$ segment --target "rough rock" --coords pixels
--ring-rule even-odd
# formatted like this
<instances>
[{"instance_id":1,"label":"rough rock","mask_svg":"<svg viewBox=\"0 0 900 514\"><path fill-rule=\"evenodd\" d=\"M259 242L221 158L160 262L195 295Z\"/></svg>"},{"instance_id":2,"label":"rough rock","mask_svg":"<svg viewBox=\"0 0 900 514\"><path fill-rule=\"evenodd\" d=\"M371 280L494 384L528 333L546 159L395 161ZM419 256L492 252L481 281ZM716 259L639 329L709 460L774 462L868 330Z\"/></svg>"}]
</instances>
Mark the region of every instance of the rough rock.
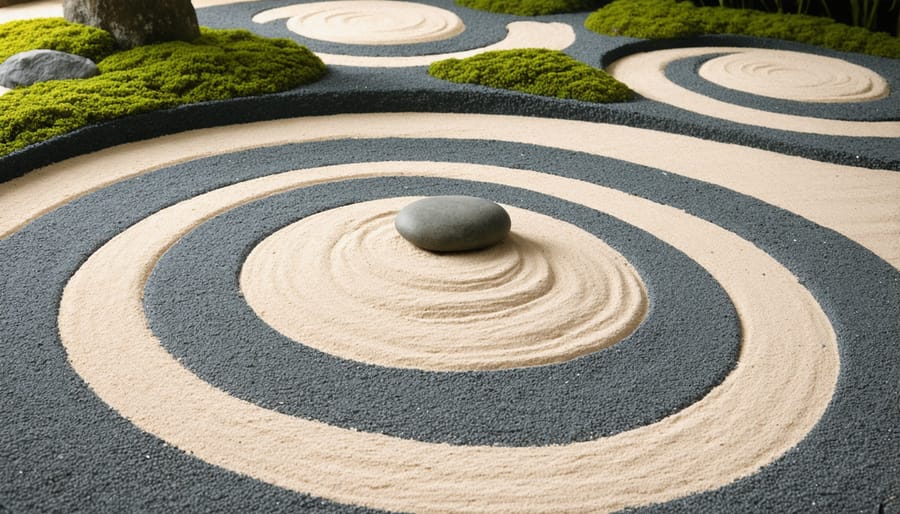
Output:
<instances>
[{"instance_id":1,"label":"rough rock","mask_svg":"<svg viewBox=\"0 0 900 514\"><path fill-rule=\"evenodd\" d=\"M200 36L196 12L189 0L64 0L63 5L64 16L66 20L103 29L111 33L122 48L129 48L159 42L179 40L191 41Z\"/></svg>"},{"instance_id":2,"label":"rough rock","mask_svg":"<svg viewBox=\"0 0 900 514\"><path fill-rule=\"evenodd\" d=\"M474 250L488 247L502 241L509 233L511 226L510 216L500 205L485 199L466 196L438 196L419 200L401 209L395 219L395 226L400 235L413 244L428 251L449 252Z\"/></svg>"},{"instance_id":3,"label":"rough rock","mask_svg":"<svg viewBox=\"0 0 900 514\"><path fill-rule=\"evenodd\" d=\"M15 54L0 64L0 86L11 88L52 80L87 78L99 74L99 70L94 62L87 58L59 51L38 49Z\"/></svg>"}]
</instances>

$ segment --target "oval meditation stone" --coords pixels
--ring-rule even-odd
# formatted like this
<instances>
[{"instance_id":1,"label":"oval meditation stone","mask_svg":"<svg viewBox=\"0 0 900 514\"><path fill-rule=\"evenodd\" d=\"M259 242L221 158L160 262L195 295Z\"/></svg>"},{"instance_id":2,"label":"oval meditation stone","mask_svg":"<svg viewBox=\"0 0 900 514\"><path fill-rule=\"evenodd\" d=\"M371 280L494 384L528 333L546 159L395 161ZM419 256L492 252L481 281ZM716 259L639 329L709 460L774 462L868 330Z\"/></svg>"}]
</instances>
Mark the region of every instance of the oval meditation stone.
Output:
<instances>
[{"instance_id":1,"label":"oval meditation stone","mask_svg":"<svg viewBox=\"0 0 900 514\"><path fill-rule=\"evenodd\" d=\"M401 236L416 246L429 251L448 252L469 251L488 247L502 241L510 231L511 223L509 215L500 205L482 198L466 196L437 196L416 201L400 210L395 219L395 227Z\"/></svg>"}]
</instances>

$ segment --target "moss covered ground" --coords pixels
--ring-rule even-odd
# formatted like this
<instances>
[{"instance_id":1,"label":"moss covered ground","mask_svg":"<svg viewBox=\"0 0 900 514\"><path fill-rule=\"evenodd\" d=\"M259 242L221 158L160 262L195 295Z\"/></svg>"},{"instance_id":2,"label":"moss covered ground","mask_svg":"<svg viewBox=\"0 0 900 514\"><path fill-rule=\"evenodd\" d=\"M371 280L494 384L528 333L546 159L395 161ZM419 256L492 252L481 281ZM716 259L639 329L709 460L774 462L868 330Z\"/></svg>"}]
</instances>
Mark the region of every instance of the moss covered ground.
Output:
<instances>
[{"instance_id":1,"label":"moss covered ground","mask_svg":"<svg viewBox=\"0 0 900 514\"><path fill-rule=\"evenodd\" d=\"M604 2L597 0L456 0L457 4L466 7L490 12L512 14L524 16L532 16L592 10Z\"/></svg>"},{"instance_id":2,"label":"moss covered ground","mask_svg":"<svg viewBox=\"0 0 900 514\"><path fill-rule=\"evenodd\" d=\"M61 19L41 19L0 25L0 57L4 59L13 53L39 48L64 51L98 59L99 75L90 79L49 81L15 89L0 97L0 156L27 146L87 125L130 115L192 103L272 93L289 89L318 80L327 72L322 61L307 49L290 40L261 38L243 30L220 30L202 29L202 36L193 42L171 42L140 47L117 52L96 29L68 23Z\"/></svg>"},{"instance_id":3,"label":"moss covered ground","mask_svg":"<svg viewBox=\"0 0 900 514\"><path fill-rule=\"evenodd\" d=\"M19 20L0 24L0 63L15 54L35 49L48 49L80 55L98 62L116 51L116 42L111 34L101 29L67 22L62 18L43 18L30 20Z\"/></svg>"},{"instance_id":4,"label":"moss covered ground","mask_svg":"<svg viewBox=\"0 0 900 514\"><path fill-rule=\"evenodd\" d=\"M465 59L452 59L436 62L430 66L429 73L435 77L453 82L475 84L491 87L518 91L537 95L599 103L627 101L633 97L632 90L603 71L580 62L559 51L543 49L522 49L487 52Z\"/></svg>"},{"instance_id":5,"label":"moss covered ground","mask_svg":"<svg viewBox=\"0 0 900 514\"><path fill-rule=\"evenodd\" d=\"M601 34L649 39L681 38L709 34L731 34L780 39L821 46L841 51L855 52L885 57L900 58L900 39L883 32L872 32L863 28L844 25L829 18L796 14L769 13L755 10L720 7L697 7L690 1L666 0L616 0L597 10L588 17L585 24L587 28Z\"/></svg>"},{"instance_id":6,"label":"moss covered ground","mask_svg":"<svg viewBox=\"0 0 900 514\"><path fill-rule=\"evenodd\" d=\"M586 23L587 28L604 35L635 37L645 39L681 38L709 34L731 34L780 39L816 45L838 50L900 59L900 39L889 34L843 24L826 17L797 14L763 12L758 10L711 6L698 6L689 0L557 0L456 0L459 5L491 12L530 16L591 10L604 5L589 17Z\"/></svg>"}]
</instances>

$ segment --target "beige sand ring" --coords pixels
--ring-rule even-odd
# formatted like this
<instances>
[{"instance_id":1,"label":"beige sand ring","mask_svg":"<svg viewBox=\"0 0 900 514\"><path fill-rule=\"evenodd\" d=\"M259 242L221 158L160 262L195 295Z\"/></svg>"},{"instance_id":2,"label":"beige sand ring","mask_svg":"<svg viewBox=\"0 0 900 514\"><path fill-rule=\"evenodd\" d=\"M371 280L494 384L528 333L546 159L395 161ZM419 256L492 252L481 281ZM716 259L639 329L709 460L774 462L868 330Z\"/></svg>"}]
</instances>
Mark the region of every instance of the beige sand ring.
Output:
<instances>
[{"instance_id":1,"label":"beige sand ring","mask_svg":"<svg viewBox=\"0 0 900 514\"><path fill-rule=\"evenodd\" d=\"M560 50L567 48L575 42L575 32L569 24L555 22L549 23L526 21L519 21L507 24L508 35L501 41L478 49L440 54L402 57L380 57L345 55L320 52L315 52L326 64L367 67L399 67L426 66L438 60L454 58L462 59L488 51L536 47ZM62 16L62 9L57 0L45 0L36 4L34 8L29 8L30 4L26 4L0 9L0 21L8 21L21 18L51 16ZM194 7L204 7L237 3L244 0L193 0ZM258 22L270 21L276 18L253 18Z\"/></svg>"},{"instance_id":2,"label":"beige sand ring","mask_svg":"<svg viewBox=\"0 0 900 514\"><path fill-rule=\"evenodd\" d=\"M126 230L95 252L71 279L64 292L59 313L60 335L74 369L106 403L144 430L205 461L286 488L342 502L392 510L427 512L470 510L493 512L597 512L662 501L723 486L768 464L801 441L825 411L833 391L839 368L835 335L823 311L789 271L751 243L719 227L675 209L597 185L529 171L458 163L382 162L332 166L271 175L219 189L166 208ZM217 214L257 198L293 188L325 182L386 175L448 177L493 182L532 189L601 210L649 232L686 253L710 272L733 300L744 334L739 362L723 383L693 405L656 423L607 438L561 446L510 448L426 443L344 429L263 409L218 390L189 372L164 350L147 327L141 299L148 272L163 252L190 229Z\"/></svg>"},{"instance_id":3,"label":"beige sand ring","mask_svg":"<svg viewBox=\"0 0 900 514\"><path fill-rule=\"evenodd\" d=\"M454 13L424 4L384 0L350 0L291 5L260 12L251 19L258 24L288 17L288 28L293 32L310 38L349 44L387 45L396 44L412 44L447 39L465 31L465 25ZM572 45L576 37L571 25L556 22L550 23L527 21L517 21L507 25L508 35L499 42L476 49L438 54L387 57L373 56L361 56L316 52L317 56L329 65L391 68L396 67L425 66L440 60L455 58L462 59L488 51L535 47L562 50ZM363 24L363 31L358 30L353 14L354 10L371 21ZM405 16L411 16L413 20L421 20L419 24L402 20ZM380 27L379 20L382 16L389 21ZM389 23L392 16L402 19L396 23Z\"/></svg>"},{"instance_id":4,"label":"beige sand ring","mask_svg":"<svg viewBox=\"0 0 900 514\"><path fill-rule=\"evenodd\" d=\"M391 68L421 66L427 66L434 62L450 58L463 59L489 51L537 47L563 51L575 42L576 36L572 27L566 23L552 22L517 21L507 24L507 36L499 42L479 48L456 52L410 56L362 56L316 52L317 56L326 64L365 67L376 67Z\"/></svg>"},{"instance_id":5,"label":"beige sand ring","mask_svg":"<svg viewBox=\"0 0 900 514\"><path fill-rule=\"evenodd\" d=\"M436 113L367 113L286 119L203 129L122 145L64 161L33 171L22 177L0 184L4 207L0 212L0 238L6 237L35 218L73 199L126 178L194 158L253 147L297 142L355 138L401 137L408 138L486 139L546 146L620 159L724 187L789 211L838 232L859 243L900 270L900 189L900 174L887 170L868 169L811 160L732 144L709 141L681 135L624 126L568 120L499 115Z\"/></svg>"},{"instance_id":6,"label":"beige sand ring","mask_svg":"<svg viewBox=\"0 0 900 514\"><path fill-rule=\"evenodd\" d=\"M644 97L708 116L746 124L776 129L815 134L866 137L900 137L900 121L849 121L806 117L766 111L732 104L708 97L673 83L665 75L665 69L671 63L680 59L705 55L727 53L740 53L756 50L737 47L698 47L692 48L679 48L639 53L629 55L612 63L606 68L608 72ZM817 56L812 56L813 61L818 62Z\"/></svg>"},{"instance_id":7,"label":"beige sand ring","mask_svg":"<svg viewBox=\"0 0 900 514\"><path fill-rule=\"evenodd\" d=\"M878 74L867 68L853 64L841 59L799 52L765 49L746 49L741 52L735 52L711 59L703 63L697 71L698 75L711 82L727 88L768 97L805 102L842 103L872 101L888 96L890 89L886 80Z\"/></svg>"},{"instance_id":8,"label":"beige sand ring","mask_svg":"<svg viewBox=\"0 0 900 514\"><path fill-rule=\"evenodd\" d=\"M245 259L240 272L240 289L244 299L262 321L292 340L345 359L388 367L438 371L497 370L564 362L613 345L631 334L645 318L649 303L642 279L625 258L592 234L566 222L527 210L506 206L515 230L501 243L481 251L440 255L417 248L401 237L392 223L400 209L420 198L400 197L362 202L317 213L276 231L259 242Z\"/></svg>"},{"instance_id":9,"label":"beige sand ring","mask_svg":"<svg viewBox=\"0 0 900 514\"><path fill-rule=\"evenodd\" d=\"M265 23L279 19L288 18L287 26L290 31L307 38L339 43L365 45L393 45L421 43L449 39L463 32L466 26L455 13L429 5L412 2L388 0L338 0L290 5L263 11L253 16L252 20L257 23Z\"/></svg>"}]
</instances>

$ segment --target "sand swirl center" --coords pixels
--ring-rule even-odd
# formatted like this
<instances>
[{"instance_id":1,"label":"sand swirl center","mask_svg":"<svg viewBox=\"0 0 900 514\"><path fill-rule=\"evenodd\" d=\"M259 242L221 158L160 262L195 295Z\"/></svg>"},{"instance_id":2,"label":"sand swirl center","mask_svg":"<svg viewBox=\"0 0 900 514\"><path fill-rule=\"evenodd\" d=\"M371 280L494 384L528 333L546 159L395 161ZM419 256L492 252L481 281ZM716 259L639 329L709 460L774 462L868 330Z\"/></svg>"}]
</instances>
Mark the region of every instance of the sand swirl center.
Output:
<instances>
[{"instance_id":1,"label":"sand swirl center","mask_svg":"<svg viewBox=\"0 0 900 514\"><path fill-rule=\"evenodd\" d=\"M293 223L260 242L247 257L240 275L241 291L258 316L285 336L333 355L383 366L448 371L505 369L562 362L610 346L630 334L646 316L648 302L644 284L629 262L597 237L573 225L530 211L508 207L514 231L505 241L486 250L453 254L435 254L412 246L397 233L392 224L397 211L415 199L393 198L360 203L327 211Z\"/></svg>"},{"instance_id":2,"label":"sand swirl center","mask_svg":"<svg viewBox=\"0 0 900 514\"><path fill-rule=\"evenodd\" d=\"M703 64L698 71L702 77L723 87L768 97L807 102L832 103L868 101L883 98L889 94L889 87L885 79L871 70L843 60L818 55L780 50L754 49L732 53L711 59Z\"/></svg>"},{"instance_id":3,"label":"sand swirl center","mask_svg":"<svg viewBox=\"0 0 900 514\"><path fill-rule=\"evenodd\" d=\"M260 23L282 18L288 18L287 27L291 31L307 38L345 44L382 45L410 44L444 40L456 36L465 30L464 23L457 15L444 9L418 3L383 0L348 0L299 4L267 10L254 16L254 21Z\"/></svg>"}]
</instances>

